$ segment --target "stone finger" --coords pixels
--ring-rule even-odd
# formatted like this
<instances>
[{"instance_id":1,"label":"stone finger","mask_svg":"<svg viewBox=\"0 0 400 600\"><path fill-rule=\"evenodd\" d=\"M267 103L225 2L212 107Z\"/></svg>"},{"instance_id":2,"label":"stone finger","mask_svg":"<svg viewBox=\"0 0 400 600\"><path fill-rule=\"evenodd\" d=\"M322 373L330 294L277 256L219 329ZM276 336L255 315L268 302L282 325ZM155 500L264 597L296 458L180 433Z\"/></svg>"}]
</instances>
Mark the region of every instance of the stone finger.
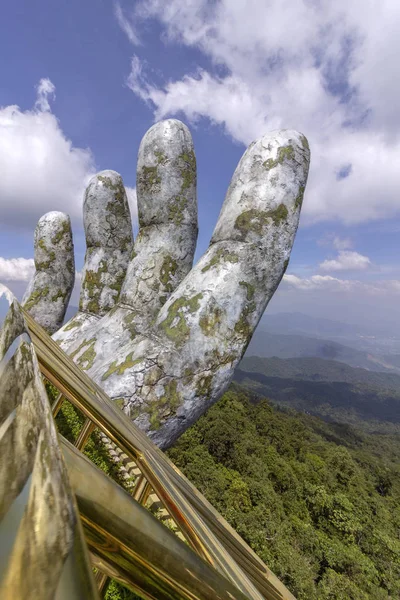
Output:
<instances>
[{"instance_id":1,"label":"stone finger","mask_svg":"<svg viewBox=\"0 0 400 600\"><path fill-rule=\"evenodd\" d=\"M126 271L133 252L133 237L131 217L126 193L121 176L114 171L106 170L95 175L90 181L85 192L83 208L84 226L86 241L86 250L84 266L82 273L82 280L78 313L57 333L57 338L62 345L66 339L70 344L84 332L91 324L96 323L115 306L119 298L122 285L126 275Z\"/></svg>"},{"instance_id":2,"label":"stone finger","mask_svg":"<svg viewBox=\"0 0 400 600\"><path fill-rule=\"evenodd\" d=\"M68 215L60 212L49 212L40 219L35 230L34 239L34 250L35 272L22 301L24 308L31 314L33 318L51 334L55 332L62 324L74 284L75 276L75 268L73 242L70 219Z\"/></svg>"},{"instance_id":3,"label":"stone finger","mask_svg":"<svg viewBox=\"0 0 400 600\"><path fill-rule=\"evenodd\" d=\"M137 170L137 194L139 225L139 233L118 302L114 309L99 321L79 331L76 320L67 325L57 336L65 350L73 352L82 345L81 352L85 353L90 340L97 360L100 354L113 356L122 344L128 343L138 335L147 332L162 305L191 269L197 238L196 162L192 138L188 128L178 120L170 119L158 123L149 129L143 138L139 148Z\"/></svg>"}]
</instances>

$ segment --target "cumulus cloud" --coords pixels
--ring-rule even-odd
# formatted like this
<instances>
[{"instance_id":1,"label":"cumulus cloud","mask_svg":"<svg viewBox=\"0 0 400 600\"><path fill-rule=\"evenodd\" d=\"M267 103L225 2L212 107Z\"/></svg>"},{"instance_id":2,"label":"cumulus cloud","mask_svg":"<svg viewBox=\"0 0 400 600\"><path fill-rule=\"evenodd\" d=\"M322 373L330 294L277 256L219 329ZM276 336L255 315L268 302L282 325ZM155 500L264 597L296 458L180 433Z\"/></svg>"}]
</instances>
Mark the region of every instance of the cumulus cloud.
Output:
<instances>
[{"instance_id":1,"label":"cumulus cloud","mask_svg":"<svg viewBox=\"0 0 400 600\"><path fill-rule=\"evenodd\" d=\"M49 100L55 93L55 87L49 79L42 79L37 86L37 98L34 109L23 111L17 106L13 105L0 108L0 163L2 167L2 175L0 179L1 225L33 230L39 217L51 210L60 210L81 219L82 202L84 187L95 170L93 157L89 149L76 148L63 132L56 117L51 111Z\"/></svg>"},{"instance_id":2,"label":"cumulus cloud","mask_svg":"<svg viewBox=\"0 0 400 600\"><path fill-rule=\"evenodd\" d=\"M347 224L358 223L399 214L398 194L400 185L397 165L400 152L400 114L392 100L400 94L400 80L397 76L397 57L400 51L400 38L397 33L400 22L400 4L395 0L385 0L377 6L372 2L342 0L314 2L303 0L291 4L289 10L283 10L280 0L269 0L261 4L258 0L219 1L195 0L183 3L179 0L146 0L135 4L135 19L158 19L168 43L177 43L200 49L218 69L200 69L159 86L149 81L138 58L133 58L128 84L135 93L152 107L156 119L181 113L191 122L202 116L221 126L234 140L247 144L267 131L280 128L297 128L309 138L312 154L311 170L303 211L305 221L311 223L324 220L339 220Z\"/></svg>"},{"instance_id":3,"label":"cumulus cloud","mask_svg":"<svg viewBox=\"0 0 400 600\"><path fill-rule=\"evenodd\" d=\"M31 258L27 259L22 257L18 258L13 258L7 259L0 256L0 281L5 282L26 282L30 280L33 275L35 269L34 264L34 260Z\"/></svg>"},{"instance_id":4,"label":"cumulus cloud","mask_svg":"<svg viewBox=\"0 0 400 600\"><path fill-rule=\"evenodd\" d=\"M323 271L332 271L355 270L365 270L371 266L371 262L369 258L354 251L343 250L339 252L337 258L323 261L318 267Z\"/></svg>"}]
</instances>

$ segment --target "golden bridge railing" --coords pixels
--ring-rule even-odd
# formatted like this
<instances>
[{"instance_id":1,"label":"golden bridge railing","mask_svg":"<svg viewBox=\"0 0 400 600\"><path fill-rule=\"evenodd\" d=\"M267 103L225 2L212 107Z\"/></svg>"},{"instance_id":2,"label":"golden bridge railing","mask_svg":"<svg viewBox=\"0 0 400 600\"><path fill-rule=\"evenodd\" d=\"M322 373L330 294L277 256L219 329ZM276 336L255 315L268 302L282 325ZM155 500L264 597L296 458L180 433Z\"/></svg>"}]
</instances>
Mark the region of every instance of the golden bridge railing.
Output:
<instances>
[{"instance_id":1,"label":"golden bridge railing","mask_svg":"<svg viewBox=\"0 0 400 600\"><path fill-rule=\"evenodd\" d=\"M52 408L53 415L57 414L66 399L87 417L73 446L61 437L61 446L71 485L74 491L85 536L93 564L98 569L96 580L100 589L104 586L106 575L115 579L146 598L169 599L204 599L208 598L262 600L294 600L293 596L210 504L161 451L114 405L103 391L75 364L14 300L13 305L23 319L24 326L31 339L41 373L60 393ZM99 430L129 458L131 470L137 475L131 496L80 452L95 429ZM162 514L175 524L178 536L162 525L144 505L150 507L155 504L163 509Z\"/></svg>"}]
</instances>

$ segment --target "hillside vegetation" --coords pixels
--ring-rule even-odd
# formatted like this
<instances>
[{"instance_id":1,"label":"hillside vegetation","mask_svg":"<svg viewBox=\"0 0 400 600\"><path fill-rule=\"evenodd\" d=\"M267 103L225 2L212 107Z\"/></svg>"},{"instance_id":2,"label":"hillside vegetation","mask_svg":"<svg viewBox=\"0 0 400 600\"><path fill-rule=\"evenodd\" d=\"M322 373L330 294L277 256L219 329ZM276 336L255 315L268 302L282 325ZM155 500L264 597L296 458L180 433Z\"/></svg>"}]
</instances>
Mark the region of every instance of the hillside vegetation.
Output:
<instances>
[{"instance_id":1,"label":"hillside vegetation","mask_svg":"<svg viewBox=\"0 0 400 600\"><path fill-rule=\"evenodd\" d=\"M312 416L279 409L265 399L234 384L218 403L180 438L178 442L167 454L300 600L392 600L400 598L400 435L367 434L348 425L330 424ZM60 432L72 441L77 435L83 418L66 402L56 419ZM101 468L118 480L116 470L93 434L84 452ZM105 595L106 600L135 600L135 595L112 580Z\"/></svg>"},{"instance_id":2,"label":"hillside vegetation","mask_svg":"<svg viewBox=\"0 0 400 600\"><path fill-rule=\"evenodd\" d=\"M170 457L300 600L382 600L400 598L400 437L386 435L368 435L346 425L328 424L312 416L280 411L264 399L256 398L238 386L234 387L187 432L169 452Z\"/></svg>"}]
</instances>

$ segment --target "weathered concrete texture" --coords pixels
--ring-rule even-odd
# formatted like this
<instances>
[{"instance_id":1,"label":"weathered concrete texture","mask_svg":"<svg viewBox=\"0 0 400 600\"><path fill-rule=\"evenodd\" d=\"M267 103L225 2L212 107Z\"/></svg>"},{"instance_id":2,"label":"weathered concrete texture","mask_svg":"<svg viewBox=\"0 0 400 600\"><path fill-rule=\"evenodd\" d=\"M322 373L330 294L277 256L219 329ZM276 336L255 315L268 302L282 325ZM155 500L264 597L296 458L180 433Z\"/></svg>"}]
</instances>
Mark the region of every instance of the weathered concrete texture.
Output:
<instances>
[{"instance_id":1,"label":"weathered concrete texture","mask_svg":"<svg viewBox=\"0 0 400 600\"><path fill-rule=\"evenodd\" d=\"M87 249L82 277L82 282L79 308L81 312L103 316L115 305L119 297L122 285L125 278L127 267L133 251L133 238L131 218L126 193L121 176L114 171L107 170L97 174L91 179L85 193L83 212Z\"/></svg>"},{"instance_id":2,"label":"weathered concrete texture","mask_svg":"<svg viewBox=\"0 0 400 600\"><path fill-rule=\"evenodd\" d=\"M81 313L54 336L70 355L160 447L166 448L212 404L218 399L231 381L234 369L243 354L266 307L287 268L299 218L309 168L309 150L306 138L298 132L285 130L272 132L249 146L233 176L208 250L190 272L197 232L196 176L194 153L190 134L183 124L173 119L154 125L145 135L139 151L137 185L140 231L119 299L113 294L111 301L113 308L102 317L112 295L100 296L109 285L107 278L115 265L104 270L103 253L109 236L102 237L102 225L107 215L99 210L98 194L115 191L119 184L110 176L110 185L103 186L109 175L99 175L95 181L96 217L92 229L90 218L86 225L88 244L86 271L95 275L87 280L83 294L86 317ZM125 234L125 230L118 243L119 249ZM94 299L96 306L88 308Z\"/></svg>"},{"instance_id":3,"label":"weathered concrete texture","mask_svg":"<svg viewBox=\"0 0 400 600\"><path fill-rule=\"evenodd\" d=\"M136 311L145 311L149 316L159 309L176 286L191 269L197 238L196 162L191 134L186 126L178 120L170 119L156 124L145 134L139 149L137 169L137 194L140 231L136 242L134 258L129 266L121 294L121 303L131 307Z\"/></svg>"},{"instance_id":4,"label":"weathered concrete texture","mask_svg":"<svg viewBox=\"0 0 400 600\"><path fill-rule=\"evenodd\" d=\"M246 349L256 326L286 269L298 224L302 199L308 174L309 150L304 136L294 131L278 131L268 135L250 146L235 171L209 249L162 307L155 321L145 335L134 334L132 340L118 336L119 345L112 338L111 315L107 332L101 328L86 336L79 346L75 343L71 355L160 447L166 448L211 405L218 399L231 381L234 369Z\"/></svg>"},{"instance_id":5,"label":"weathered concrete texture","mask_svg":"<svg viewBox=\"0 0 400 600\"><path fill-rule=\"evenodd\" d=\"M78 311L63 327L53 334L54 338L61 347L65 349L71 347L76 340L82 339L82 335L92 326L97 326L98 323L101 317L87 313L85 313ZM64 342L66 342L66 346L63 346Z\"/></svg>"},{"instance_id":6,"label":"weathered concrete texture","mask_svg":"<svg viewBox=\"0 0 400 600\"><path fill-rule=\"evenodd\" d=\"M69 215L59 212L49 212L40 219L35 231L34 242L35 273L24 296L22 303L32 316L50 333L54 333L62 324L73 287L75 278L75 267L71 227Z\"/></svg>"},{"instance_id":7,"label":"weathered concrete texture","mask_svg":"<svg viewBox=\"0 0 400 600\"><path fill-rule=\"evenodd\" d=\"M191 135L187 127L179 121L171 119L156 124L144 135L139 151L137 173L137 192L140 229L117 306L96 323L85 321L85 328L80 331L77 326L82 321L74 319L60 330L55 337L63 349L74 352L90 339L98 361L100 355L111 356L122 346L139 335L147 332L162 305L191 269L197 237L196 163ZM87 290L87 305L90 309L91 298L97 301L96 287ZM99 268L90 269L85 265L87 272L96 274L98 280ZM85 261L90 262L89 250ZM101 276L106 277L112 269L107 269L107 273ZM95 229L100 228L101 218ZM89 235L88 244L93 242ZM88 362L83 367L88 368Z\"/></svg>"}]
</instances>

